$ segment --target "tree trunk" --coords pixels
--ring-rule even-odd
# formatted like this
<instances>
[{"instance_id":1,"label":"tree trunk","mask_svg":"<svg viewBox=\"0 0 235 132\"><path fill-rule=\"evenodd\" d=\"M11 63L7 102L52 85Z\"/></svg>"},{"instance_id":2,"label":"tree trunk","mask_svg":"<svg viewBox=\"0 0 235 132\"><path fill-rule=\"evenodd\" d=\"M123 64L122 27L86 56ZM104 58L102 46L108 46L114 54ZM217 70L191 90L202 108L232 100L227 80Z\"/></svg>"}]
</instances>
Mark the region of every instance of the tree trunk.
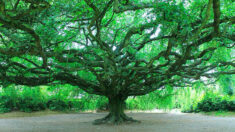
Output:
<instances>
[{"instance_id":1,"label":"tree trunk","mask_svg":"<svg viewBox=\"0 0 235 132\"><path fill-rule=\"evenodd\" d=\"M124 112L125 106L125 101L127 98L128 97L116 96L114 97L109 97L109 114L105 117L101 119L95 120L93 124L97 125L100 124L106 124L104 123L111 124L118 124L116 125L123 123L138 122L140 122L133 119L132 118L127 116Z\"/></svg>"}]
</instances>

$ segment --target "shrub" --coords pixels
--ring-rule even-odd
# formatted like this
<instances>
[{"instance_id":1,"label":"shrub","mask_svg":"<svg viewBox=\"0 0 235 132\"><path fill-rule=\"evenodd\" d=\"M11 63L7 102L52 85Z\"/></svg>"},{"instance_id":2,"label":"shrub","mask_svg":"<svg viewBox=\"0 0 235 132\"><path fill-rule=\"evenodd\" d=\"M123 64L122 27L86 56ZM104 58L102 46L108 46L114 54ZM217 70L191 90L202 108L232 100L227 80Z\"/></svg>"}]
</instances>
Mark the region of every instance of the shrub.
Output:
<instances>
[{"instance_id":1,"label":"shrub","mask_svg":"<svg viewBox=\"0 0 235 132\"><path fill-rule=\"evenodd\" d=\"M201 102L200 100L199 104L198 102L197 109L200 111L208 112L213 111L234 111L235 109L235 101L223 99L222 97L213 97L215 98L209 97L204 98Z\"/></svg>"},{"instance_id":2,"label":"shrub","mask_svg":"<svg viewBox=\"0 0 235 132\"><path fill-rule=\"evenodd\" d=\"M8 96L4 95L6 96L1 96L0 99L1 100L0 103L0 108L3 108L14 109L14 102L10 96Z\"/></svg>"},{"instance_id":3,"label":"shrub","mask_svg":"<svg viewBox=\"0 0 235 132\"><path fill-rule=\"evenodd\" d=\"M2 95L1 97L0 95L0 112L3 113L12 111L14 108L14 103L12 99L8 96L6 96Z\"/></svg>"},{"instance_id":4,"label":"shrub","mask_svg":"<svg viewBox=\"0 0 235 132\"><path fill-rule=\"evenodd\" d=\"M227 109L229 110L227 111L235 111L235 100L233 101L229 101L227 105L228 105Z\"/></svg>"},{"instance_id":5,"label":"shrub","mask_svg":"<svg viewBox=\"0 0 235 132\"><path fill-rule=\"evenodd\" d=\"M20 98L18 102L17 103L17 107L20 111L29 112L36 111L45 110L46 108L46 103L45 105L44 101L35 99L36 98L30 97L23 97L25 98Z\"/></svg>"},{"instance_id":6,"label":"shrub","mask_svg":"<svg viewBox=\"0 0 235 132\"><path fill-rule=\"evenodd\" d=\"M63 100L55 98L53 98L49 100L48 99L47 106L50 110L54 110L63 111L69 109L71 109L72 105L72 103L71 102L67 102Z\"/></svg>"}]
</instances>

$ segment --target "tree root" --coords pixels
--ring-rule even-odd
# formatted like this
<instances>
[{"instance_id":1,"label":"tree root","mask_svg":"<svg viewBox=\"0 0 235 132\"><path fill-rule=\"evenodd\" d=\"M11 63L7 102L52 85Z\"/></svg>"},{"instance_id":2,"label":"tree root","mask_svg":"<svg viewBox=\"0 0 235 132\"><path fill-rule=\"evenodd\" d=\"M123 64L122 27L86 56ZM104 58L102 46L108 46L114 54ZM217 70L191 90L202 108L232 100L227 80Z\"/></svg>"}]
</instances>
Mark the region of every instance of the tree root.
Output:
<instances>
[{"instance_id":1,"label":"tree root","mask_svg":"<svg viewBox=\"0 0 235 132\"><path fill-rule=\"evenodd\" d=\"M115 115L117 114L109 114L105 117L100 119L95 120L93 123L95 125L105 124L118 125L128 123L140 123L140 121L136 120L135 120L132 118L127 116L123 113L124 114Z\"/></svg>"}]
</instances>

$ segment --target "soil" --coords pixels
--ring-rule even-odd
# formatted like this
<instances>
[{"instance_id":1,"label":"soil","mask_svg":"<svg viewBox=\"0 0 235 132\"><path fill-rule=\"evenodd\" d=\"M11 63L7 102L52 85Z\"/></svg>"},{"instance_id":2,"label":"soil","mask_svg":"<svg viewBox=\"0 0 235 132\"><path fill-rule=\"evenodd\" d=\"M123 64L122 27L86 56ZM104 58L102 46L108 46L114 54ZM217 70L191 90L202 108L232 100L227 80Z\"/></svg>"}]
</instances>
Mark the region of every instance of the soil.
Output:
<instances>
[{"instance_id":1,"label":"soil","mask_svg":"<svg viewBox=\"0 0 235 132\"><path fill-rule=\"evenodd\" d=\"M127 115L141 121L141 123L125 124L117 126L111 125L92 125L92 122L96 119L104 117L108 113L73 113L69 114L63 113L41 114L37 114L28 116L17 116L19 113L16 112L12 114L16 116L0 116L0 132L235 132L235 117L219 117L209 116L198 114L191 114L169 113L148 113L140 112L134 113L128 112Z\"/></svg>"}]
</instances>

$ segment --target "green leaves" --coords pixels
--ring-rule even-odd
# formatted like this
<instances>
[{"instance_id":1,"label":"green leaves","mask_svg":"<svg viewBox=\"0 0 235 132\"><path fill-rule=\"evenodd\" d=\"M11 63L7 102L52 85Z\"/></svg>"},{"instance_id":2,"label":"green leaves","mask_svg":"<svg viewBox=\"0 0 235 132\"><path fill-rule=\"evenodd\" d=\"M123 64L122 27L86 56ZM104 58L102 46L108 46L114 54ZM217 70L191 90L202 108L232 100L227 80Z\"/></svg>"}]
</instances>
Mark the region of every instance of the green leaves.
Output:
<instances>
[{"instance_id":1,"label":"green leaves","mask_svg":"<svg viewBox=\"0 0 235 132\"><path fill-rule=\"evenodd\" d=\"M116 94L119 89L123 90L126 96L135 95L142 95L155 90L169 83L173 85L189 84L201 76L207 74L209 68L215 69L212 64L219 66L226 67L225 65L217 64L218 61L226 60L231 61L230 54L232 50L228 50L222 43L229 44L233 42L232 35L234 27L231 23L230 17L233 10L230 2L222 2L222 12L220 28L224 31L215 39L213 35L213 17L208 17L208 21L202 24L205 15L205 11L208 0L182 1L172 1L154 2L151 0L140 1L136 0L132 0L131 5L126 5L125 1L119 5L118 13L113 10L113 3L104 0L96 1L73 0L69 1L62 0L50 1L51 7L41 12L30 12L18 18L11 18L17 23L1 24L0 55L0 60L4 60L4 64L0 63L0 67L6 66L6 75L1 74L0 78L13 78L7 81L14 83L28 85L37 79L32 85L49 85L54 82L65 83L77 86L88 92L103 95L108 94L104 91L109 89L110 93ZM17 15L31 7L22 1L16 10L6 10L6 13L13 17ZM21 80L14 81L14 79L18 79L16 75L20 75L25 78L23 84ZM3 23L10 21L10 19L1 17L0 21ZM35 47L35 41L40 42L41 48ZM219 49L214 52L206 49L214 47ZM28 25L23 28L14 29L20 25ZM41 67L43 61L42 56L47 63ZM7 2L7 8L12 6ZM215 55L211 58L210 59L210 55ZM3 81L0 80L0 86ZM207 12L209 14L214 12Z\"/></svg>"},{"instance_id":2,"label":"green leaves","mask_svg":"<svg viewBox=\"0 0 235 132\"><path fill-rule=\"evenodd\" d=\"M129 45L126 49L128 53L129 52L131 54L136 54L137 50L133 48L133 47Z\"/></svg>"}]
</instances>

